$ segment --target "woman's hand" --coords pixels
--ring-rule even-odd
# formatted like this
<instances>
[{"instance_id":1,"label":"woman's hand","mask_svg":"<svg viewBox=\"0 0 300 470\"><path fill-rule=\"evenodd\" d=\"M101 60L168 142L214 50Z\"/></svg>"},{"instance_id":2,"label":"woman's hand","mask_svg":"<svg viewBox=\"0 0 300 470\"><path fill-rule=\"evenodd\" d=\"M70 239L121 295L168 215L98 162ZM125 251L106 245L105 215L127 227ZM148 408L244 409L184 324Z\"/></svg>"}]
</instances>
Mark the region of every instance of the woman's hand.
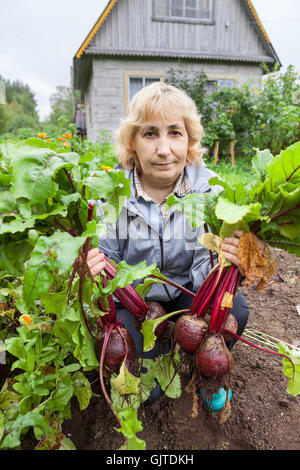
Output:
<instances>
[{"instance_id":1,"label":"woman's hand","mask_svg":"<svg viewBox=\"0 0 300 470\"><path fill-rule=\"evenodd\" d=\"M91 273L93 277L97 276L105 267L106 266L106 262L104 258L105 257L104 253L100 252L98 248L90 249L87 255L87 264Z\"/></svg>"},{"instance_id":2,"label":"woman's hand","mask_svg":"<svg viewBox=\"0 0 300 470\"><path fill-rule=\"evenodd\" d=\"M226 259L230 261L237 266L241 275L243 276L245 275L244 271L241 266L240 260L238 256L238 252L239 238L242 236L243 232L242 230L238 230L234 232L236 237L228 237L224 239L222 246L222 250L224 255ZM258 246L258 248L262 251L265 245L263 241L258 238L256 238Z\"/></svg>"}]
</instances>

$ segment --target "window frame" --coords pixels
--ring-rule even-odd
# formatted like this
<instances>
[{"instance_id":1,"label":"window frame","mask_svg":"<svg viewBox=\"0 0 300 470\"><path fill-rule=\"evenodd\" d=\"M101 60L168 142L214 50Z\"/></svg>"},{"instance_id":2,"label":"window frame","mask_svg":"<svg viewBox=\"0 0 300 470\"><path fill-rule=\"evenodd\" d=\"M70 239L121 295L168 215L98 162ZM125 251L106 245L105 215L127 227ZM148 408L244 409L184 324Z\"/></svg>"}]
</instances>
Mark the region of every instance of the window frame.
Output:
<instances>
[{"instance_id":1,"label":"window frame","mask_svg":"<svg viewBox=\"0 0 300 470\"><path fill-rule=\"evenodd\" d=\"M130 100L130 79L133 78L142 78L144 84L144 80L148 78L159 78L161 82L166 80L166 73L164 72L154 71L150 71L144 70L146 71L136 70L131 70L129 71L124 71L124 106L125 114L127 114L129 108Z\"/></svg>"},{"instance_id":2,"label":"window frame","mask_svg":"<svg viewBox=\"0 0 300 470\"><path fill-rule=\"evenodd\" d=\"M206 73L206 82L217 82L217 86L218 88L219 84L218 82L222 80L232 80L233 82L233 87L227 87L230 88L234 88L238 86L238 76L233 74L231 74L225 75L221 73L219 74L210 73Z\"/></svg>"},{"instance_id":3,"label":"window frame","mask_svg":"<svg viewBox=\"0 0 300 470\"><path fill-rule=\"evenodd\" d=\"M210 9L211 13L209 19L194 18L169 16L161 16L157 15L156 10L157 3L161 0L152 0L152 21L173 22L185 23L198 24L203 24L214 25L215 23L215 0L209 0L210 2Z\"/></svg>"}]
</instances>

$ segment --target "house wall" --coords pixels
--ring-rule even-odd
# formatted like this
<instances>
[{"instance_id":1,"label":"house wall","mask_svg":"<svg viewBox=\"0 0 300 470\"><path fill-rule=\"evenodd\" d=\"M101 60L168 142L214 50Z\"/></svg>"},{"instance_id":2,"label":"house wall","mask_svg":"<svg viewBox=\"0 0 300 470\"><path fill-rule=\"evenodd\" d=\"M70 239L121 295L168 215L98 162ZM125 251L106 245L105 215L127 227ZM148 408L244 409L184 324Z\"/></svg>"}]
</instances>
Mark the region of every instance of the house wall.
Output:
<instances>
[{"instance_id":1,"label":"house wall","mask_svg":"<svg viewBox=\"0 0 300 470\"><path fill-rule=\"evenodd\" d=\"M126 85L126 75L131 72L159 73L167 75L171 68L177 70L180 68L191 76L195 73L202 71L211 79L223 78L224 79L234 79L237 87L247 82L252 86L260 89L262 70L257 64L217 63L213 63L182 61L180 65L177 60L162 60L122 59L104 58L93 59L93 71L91 80L85 94L87 130L87 138L94 142L100 139L100 129L112 135L118 126L121 118L125 116L126 110L126 98L127 94Z\"/></svg>"},{"instance_id":2,"label":"house wall","mask_svg":"<svg viewBox=\"0 0 300 470\"><path fill-rule=\"evenodd\" d=\"M104 23L99 31L89 45L87 52L92 53L132 53L166 55L171 54L181 56L206 56L246 58L257 58L257 62L270 59L270 52L266 50L255 28L254 23L250 18L240 0L213 0L213 22L209 24L174 21L158 21L153 17L154 9L154 0L119 0Z\"/></svg>"}]
</instances>

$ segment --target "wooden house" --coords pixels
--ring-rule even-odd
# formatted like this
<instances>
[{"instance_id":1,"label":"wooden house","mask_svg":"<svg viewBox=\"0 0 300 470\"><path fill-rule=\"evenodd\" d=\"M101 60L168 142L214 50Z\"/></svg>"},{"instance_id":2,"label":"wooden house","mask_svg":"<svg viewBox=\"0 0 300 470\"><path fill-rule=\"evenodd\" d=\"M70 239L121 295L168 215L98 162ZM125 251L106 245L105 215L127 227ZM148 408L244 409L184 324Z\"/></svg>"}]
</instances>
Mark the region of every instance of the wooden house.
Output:
<instances>
[{"instance_id":1,"label":"wooden house","mask_svg":"<svg viewBox=\"0 0 300 470\"><path fill-rule=\"evenodd\" d=\"M189 75L201 71L207 75L208 85L213 81L225 86L238 86L246 82L255 87L260 87L263 70L261 66L263 62L270 65L280 62L267 34L250 0L110 0L98 19L76 53L73 60L73 84L75 90L80 90L81 102L85 107L87 137L94 142L100 138L100 128L111 134L117 127L121 118L125 115L130 100L135 93L144 86L156 80L166 80L171 69L182 70Z\"/></svg>"}]
</instances>

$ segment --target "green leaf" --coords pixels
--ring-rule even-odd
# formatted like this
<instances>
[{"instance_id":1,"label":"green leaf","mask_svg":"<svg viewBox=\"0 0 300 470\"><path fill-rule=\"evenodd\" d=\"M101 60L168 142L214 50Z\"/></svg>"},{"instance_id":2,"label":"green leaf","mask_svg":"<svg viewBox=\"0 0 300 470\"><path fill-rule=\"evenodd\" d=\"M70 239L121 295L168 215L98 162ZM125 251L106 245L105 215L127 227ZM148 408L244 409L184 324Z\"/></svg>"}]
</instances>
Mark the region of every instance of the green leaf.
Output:
<instances>
[{"instance_id":1,"label":"green leaf","mask_svg":"<svg viewBox=\"0 0 300 470\"><path fill-rule=\"evenodd\" d=\"M87 152L85 155L83 155L81 156L79 161L79 165L82 165L88 162L93 161L94 157L94 155L92 151Z\"/></svg>"},{"instance_id":2,"label":"green leaf","mask_svg":"<svg viewBox=\"0 0 300 470\"><path fill-rule=\"evenodd\" d=\"M78 400L80 408L80 410L83 410L87 408L90 402L90 401L92 394L91 386L89 381L86 377L82 372L78 371L72 375L72 377L74 392Z\"/></svg>"},{"instance_id":3,"label":"green leaf","mask_svg":"<svg viewBox=\"0 0 300 470\"><path fill-rule=\"evenodd\" d=\"M10 420L15 419L19 412L19 404L22 397L12 388L13 384L12 379L7 379L4 384L1 390L0 397L0 409L5 417Z\"/></svg>"},{"instance_id":4,"label":"green leaf","mask_svg":"<svg viewBox=\"0 0 300 470\"><path fill-rule=\"evenodd\" d=\"M49 293L44 297L40 299L45 308L45 313L50 314L62 315L66 308L67 304L67 297L65 292L56 292L54 293Z\"/></svg>"},{"instance_id":5,"label":"green leaf","mask_svg":"<svg viewBox=\"0 0 300 470\"><path fill-rule=\"evenodd\" d=\"M6 423L6 427L5 436L0 444L0 449L11 448L15 448L21 444L20 437L24 429L28 427L38 427L44 433L48 435L53 434L53 430L45 420L43 416L37 411L32 411L18 417L14 420Z\"/></svg>"},{"instance_id":6,"label":"green leaf","mask_svg":"<svg viewBox=\"0 0 300 470\"><path fill-rule=\"evenodd\" d=\"M267 168L266 175L265 186L267 191L276 192L276 186L283 183L288 181L292 182L294 181L299 183L300 179L300 142L297 142L281 152L281 153L273 158Z\"/></svg>"},{"instance_id":7,"label":"green leaf","mask_svg":"<svg viewBox=\"0 0 300 470\"><path fill-rule=\"evenodd\" d=\"M86 188L86 192L87 198L97 200L102 198L106 201L101 207L103 213L100 219L106 223L114 223L118 218L125 200L129 198L131 193L130 180L126 178L124 171L120 170L110 170L108 171L95 171L87 177L84 181Z\"/></svg>"},{"instance_id":8,"label":"green leaf","mask_svg":"<svg viewBox=\"0 0 300 470\"><path fill-rule=\"evenodd\" d=\"M156 369L156 377L166 395L171 398L179 398L181 395L181 385L179 373L175 373L175 369L174 365L178 365L180 361L179 353L177 352L174 354L171 353L160 356L154 360L157 364Z\"/></svg>"},{"instance_id":9,"label":"green leaf","mask_svg":"<svg viewBox=\"0 0 300 470\"><path fill-rule=\"evenodd\" d=\"M174 316L175 312L171 312L157 319L153 320L147 320L145 319L142 323L142 327L141 332L144 338L143 351L146 352L150 350L154 347L156 339L154 332L157 326L165 320L173 316Z\"/></svg>"},{"instance_id":10,"label":"green leaf","mask_svg":"<svg viewBox=\"0 0 300 470\"><path fill-rule=\"evenodd\" d=\"M111 381L112 385L116 388L121 395L130 394L138 394L139 392L139 387L140 379L129 372L123 360L118 376L112 379Z\"/></svg>"},{"instance_id":11,"label":"green leaf","mask_svg":"<svg viewBox=\"0 0 300 470\"><path fill-rule=\"evenodd\" d=\"M171 352L167 354L162 354L153 360L145 359L143 361L143 365L147 370L146 374L142 374L141 383L142 381L142 388L144 387L144 383L149 383L152 391L153 385L155 385L154 378L156 378L160 384L161 387L168 397L173 398L177 398L181 396L181 386L180 377L178 373L175 374L175 370L174 366L179 365L180 359L178 352L174 354Z\"/></svg>"},{"instance_id":12,"label":"green leaf","mask_svg":"<svg viewBox=\"0 0 300 470\"><path fill-rule=\"evenodd\" d=\"M20 336L14 336L9 338L5 341L6 349L9 353L18 358L24 358L26 354L25 353L24 341L23 340Z\"/></svg>"},{"instance_id":13,"label":"green leaf","mask_svg":"<svg viewBox=\"0 0 300 470\"><path fill-rule=\"evenodd\" d=\"M45 296L58 274L66 273L71 267L78 255L78 251L85 241L85 237L73 237L64 232L57 232L49 237L40 237L33 250L26 266L24 277L23 291L24 299L28 306L33 305L35 300Z\"/></svg>"},{"instance_id":14,"label":"green leaf","mask_svg":"<svg viewBox=\"0 0 300 470\"><path fill-rule=\"evenodd\" d=\"M64 374L59 380L58 378L58 384L56 389L52 392L50 398L44 403L43 407L45 411L55 411L64 410L64 409L72 397L74 392L73 385L72 377L68 374Z\"/></svg>"},{"instance_id":15,"label":"green leaf","mask_svg":"<svg viewBox=\"0 0 300 470\"><path fill-rule=\"evenodd\" d=\"M247 199L247 192L244 185L239 183L233 186L217 177L214 177L209 180L209 184L211 185L215 185L222 186L224 189L223 193L222 191L222 196L226 198L233 203L241 205L243 203L248 202Z\"/></svg>"},{"instance_id":16,"label":"green leaf","mask_svg":"<svg viewBox=\"0 0 300 470\"><path fill-rule=\"evenodd\" d=\"M27 199L32 204L43 204L49 197L53 198L58 189L58 184L52 181L56 174L61 168L69 169L78 164L79 159L79 155L72 153L66 153L56 154L52 149L36 147L32 145L21 144L16 144L11 153L10 157L13 170L13 180L11 188L11 193L17 200L18 198Z\"/></svg>"},{"instance_id":17,"label":"green leaf","mask_svg":"<svg viewBox=\"0 0 300 470\"><path fill-rule=\"evenodd\" d=\"M216 205L216 215L219 219L224 221L229 224L236 224L242 221L249 223L249 222L259 220L263 218L260 213L261 205L260 203L245 205L239 205L235 204L220 196Z\"/></svg>"},{"instance_id":18,"label":"green leaf","mask_svg":"<svg viewBox=\"0 0 300 470\"><path fill-rule=\"evenodd\" d=\"M70 439L65 436L64 436L62 440L61 441L60 446L58 450L76 450L76 448L74 444Z\"/></svg>"},{"instance_id":19,"label":"green leaf","mask_svg":"<svg viewBox=\"0 0 300 470\"><path fill-rule=\"evenodd\" d=\"M111 281L108 285L103 291L108 295L113 293L117 287L123 288L132 283L136 280L143 279L150 275L156 273L156 262L148 266L146 262L143 261L133 266L132 265L128 265L125 261L121 261L117 266L115 277Z\"/></svg>"},{"instance_id":20,"label":"green leaf","mask_svg":"<svg viewBox=\"0 0 300 470\"><path fill-rule=\"evenodd\" d=\"M258 149L256 149L256 155L253 157L252 162L252 166L254 169L256 173L258 179L262 182L263 182L265 177L266 171L267 168L273 158L273 156L270 151L270 150L266 149L261 151Z\"/></svg>"},{"instance_id":21,"label":"green leaf","mask_svg":"<svg viewBox=\"0 0 300 470\"><path fill-rule=\"evenodd\" d=\"M30 255L32 251L32 247L31 243L27 240L23 240L17 241L10 241L7 243L0 241L0 262L1 270L4 270L6 274L9 274L15 277L22 276L24 272L24 265Z\"/></svg>"},{"instance_id":22,"label":"green leaf","mask_svg":"<svg viewBox=\"0 0 300 470\"><path fill-rule=\"evenodd\" d=\"M99 367L99 362L96 356L94 343L86 327L82 318L79 305L77 310L73 307L69 307L61 314L59 314L53 328L55 336L61 341L72 346L74 348L73 353L77 360L78 359L82 367L86 370L90 370Z\"/></svg>"},{"instance_id":23,"label":"green leaf","mask_svg":"<svg viewBox=\"0 0 300 470\"><path fill-rule=\"evenodd\" d=\"M287 392L293 396L298 396L300 393L300 352L299 348L294 348L283 343L278 343L278 352L287 356L291 359L294 365L295 369L295 374L293 377L293 368L291 363L288 359L284 358L282 359L283 367L283 373L289 380L287 388Z\"/></svg>"},{"instance_id":24,"label":"green leaf","mask_svg":"<svg viewBox=\"0 0 300 470\"><path fill-rule=\"evenodd\" d=\"M175 205L176 210L184 212L186 218L194 228L199 227L206 223L208 224L213 232L217 234L220 223L215 215L215 206L218 198L218 194L213 192L208 193L195 193L186 195L184 198L178 198L174 195L169 196L166 201L166 209L170 209Z\"/></svg>"},{"instance_id":25,"label":"green leaf","mask_svg":"<svg viewBox=\"0 0 300 470\"><path fill-rule=\"evenodd\" d=\"M2 439L5 432L5 425L6 419L3 413L0 410L0 443Z\"/></svg>"},{"instance_id":26,"label":"green leaf","mask_svg":"<svg viewBox=\"0 0 300 470\"><path fill-rule=\"evenodd\" d=\"M116 430L124 435L127 439L127 443L123 445L120 449L123 450L143 450L146 448L146 444L144 440L137 438L136 433L143 430L142 423L138 419L137 414L137 410L131 406L120 410L119 409L117 413L121 423L121 428Z\"/></svg>"},{"instance_id":27,"label":"green leaf","mask_svg":"<svg viewBox=\"0 0 300 470\"><path fill-rule=\"evenodd\" d=\"M146 278L143 283L139 283L135 288L136 291L143 300L148 292L149 292L153 284L167 284L167 282L164 282L161 280L156 279L152 278Z\"/></svg>"}]
</instances>

